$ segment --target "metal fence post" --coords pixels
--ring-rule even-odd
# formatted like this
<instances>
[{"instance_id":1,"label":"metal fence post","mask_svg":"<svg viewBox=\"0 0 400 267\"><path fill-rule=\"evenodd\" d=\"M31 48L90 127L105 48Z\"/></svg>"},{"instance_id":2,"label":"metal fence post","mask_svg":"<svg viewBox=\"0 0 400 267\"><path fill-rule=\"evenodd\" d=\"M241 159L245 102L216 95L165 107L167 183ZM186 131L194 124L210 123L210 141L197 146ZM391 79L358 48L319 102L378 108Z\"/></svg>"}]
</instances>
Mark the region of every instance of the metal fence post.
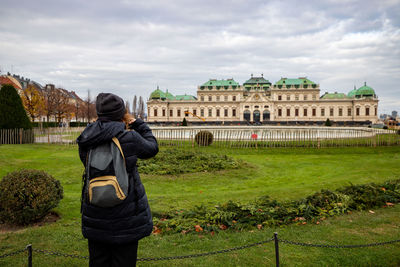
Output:
<instances>
[{"instance_id":1,"label":"metal fence post","mask_svg":"<svg viewBox=\"0 0 400 267\"><path fill-rule=\"evenodd\" d=\"M28 267L32 267L32 245L30 244L26 246L26 248L28 251Z\"/></svg>"},{"instance_id":2,"label":"metal fence post","mask_svg":"<svg viewBox=\"0 0 400 267\"><path fill-rule=\"evenodd\" d=\"M275 250L276 262L276 266L279 267L279 245L278 234L276 231L274 234Z\"/></svg>"}]
</instances>

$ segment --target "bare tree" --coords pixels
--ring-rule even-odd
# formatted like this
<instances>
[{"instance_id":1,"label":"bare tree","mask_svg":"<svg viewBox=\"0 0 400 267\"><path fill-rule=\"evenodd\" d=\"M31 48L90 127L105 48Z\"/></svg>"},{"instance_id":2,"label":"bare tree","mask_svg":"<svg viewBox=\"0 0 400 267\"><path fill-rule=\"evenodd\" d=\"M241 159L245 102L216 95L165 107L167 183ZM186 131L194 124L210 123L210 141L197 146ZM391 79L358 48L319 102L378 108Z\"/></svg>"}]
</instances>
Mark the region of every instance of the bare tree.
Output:
<instances>
[{"instance_id":1,"label":"bare tree","mask_svg":"<svg viewBox=\"0 0 400 267\"><path fill-rule=\"evenodd\" d=\"M96 110L94 100L91 99L90 89L89 91L88 89L88 94L87 98L84 103L85 103L85 108L86 112L85 117L87 118L87 122L89 122L96 117Z\"/></svg>"},{"instance_id":2,"label":"bare tree","mask_svg":"<svg viewBox=\"0 0 400 267\"><path fill-rule=\"evenodd\" d=\"M44 92L45 105L44 112L47 118L47 122L49 122L51 116L55 114L56 104L56 90L54 86L55 85L48 84L45 88L43 92Z\"/></svg>"},{"instance_id":3,"label":"bare tree","mask_svg":"<svg viewBox=\"0 0 400 267\"><path fill-rule=\"evenodd\" d=\"M137 96L135 95L133 100L132 109L132 114L135 119L137 116Z\"/></svg>"},{"instance_id":4,"label":"bare tree","mask_svg":"<svg viewBox=\"0 0 400 267\"><path fill-rule=\"evenodd\" d=\"M130 104L128 100L127 100L125 104L126 112L130 114L131 113L130 110Z\"/></svg>"},{"instance_id":5,"label":"bare tree","mask_svg":"<svg viewBox=\"0 0 400 267\"><path fill-rule=\"evenodd\" d=\"M141 117L139 118L144 119L145 109L144 102L142 96L140 96L139 99L138 111L137 114L138 112L138 117Z\"/></svg>"},{"instance_id":6,"label":"bare tree","mask_svg":"<svg viewBox=\"0 0 400 267\"><path fill-rule=\"evenodd\" d=\"M70 112L69 98L68 93L65 89L59 88L58 88L54 90L54 115L55 115L58 122L61 122L63 118L64 118L68 117L68 113Z\"/></svg>"}]
</instances>

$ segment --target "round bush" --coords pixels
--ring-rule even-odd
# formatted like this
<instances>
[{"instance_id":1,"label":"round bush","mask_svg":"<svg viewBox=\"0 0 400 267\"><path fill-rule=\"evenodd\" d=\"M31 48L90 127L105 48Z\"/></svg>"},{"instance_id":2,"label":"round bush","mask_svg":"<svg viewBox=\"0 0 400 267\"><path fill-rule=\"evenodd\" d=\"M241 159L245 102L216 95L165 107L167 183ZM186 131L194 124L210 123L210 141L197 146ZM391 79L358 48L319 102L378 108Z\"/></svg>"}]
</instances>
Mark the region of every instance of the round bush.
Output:
<instances>
[{"instance_id":1,"label":"round bush","mask_svg":"<svg viewBox=\"0 0 400 267\"><path fill-rule=\"evenodd\" d=\"M213 140L213 134L211 132L207 131L200 131L196 134L195 139L196 143L201 146L208 146L212 144Z\"/></svg>"},{"instance_id":2,"label":"round bush","mask_svg":"<svg viewBox=\"0 0 400 267\"><path fill-rule=\"evenodd\" d=\"M59 181L54 179L52 176L43 171L35 170L21 170L7 174L0 182L0 221L21 225L25 225L39 220L48 214L51 209L55 208L63 197L63 190Z\"/></svg>"}]
</instances>

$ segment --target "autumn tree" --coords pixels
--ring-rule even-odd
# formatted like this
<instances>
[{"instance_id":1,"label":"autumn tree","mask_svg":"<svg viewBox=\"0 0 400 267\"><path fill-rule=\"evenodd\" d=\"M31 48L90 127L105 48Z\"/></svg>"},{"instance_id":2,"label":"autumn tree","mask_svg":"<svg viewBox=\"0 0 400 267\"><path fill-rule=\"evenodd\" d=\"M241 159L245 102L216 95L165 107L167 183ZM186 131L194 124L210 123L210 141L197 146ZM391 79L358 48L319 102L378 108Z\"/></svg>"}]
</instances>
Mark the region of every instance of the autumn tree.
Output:
<instances>
[{"instance_id":1,"label":"autumn tree","mask_svg":"<svg viewBox=\"0 0 400 267\"><path fill-rule=\"evenodd\" d=\"M44 97L37 87L30 83L24 91L23 89L23 93L21 96L23 104L32 121L33 121L38 117L44 113L45 109L45 101Z\"/></svg>"}]
</instances>

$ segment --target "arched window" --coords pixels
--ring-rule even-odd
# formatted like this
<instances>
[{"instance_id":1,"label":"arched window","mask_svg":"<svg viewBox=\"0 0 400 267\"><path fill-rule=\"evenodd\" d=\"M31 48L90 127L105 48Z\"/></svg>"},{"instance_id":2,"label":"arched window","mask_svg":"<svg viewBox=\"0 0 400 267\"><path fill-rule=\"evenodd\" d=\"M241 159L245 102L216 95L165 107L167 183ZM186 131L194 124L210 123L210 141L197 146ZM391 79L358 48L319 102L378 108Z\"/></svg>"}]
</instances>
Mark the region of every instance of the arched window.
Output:
<instances>
[{"instance_id":1,"label":"arched window","mask_svg":"<svg viewBox=\"0 0 400 267\"><path fill-rule=\"evenodd\" d=\"M255 110L253 113L253 121L256 122L260 122L260 112L259 110Z\"/></svg>"},{"instance_id":2,"label":"arched window","mask_svg":"<svg viewBox=\"0 0 400 267\"><path fill-rule=\"evenodd\" d=\"M245 110L243 113L244 120L249 121L250 121L250 116L251 114L249 110Z\"/></svg>"},{"instance_id":3,"label":"arched window","mask_svg":"<svg viewBox=\"0 0 400 267\"><path fill-rule=\"evenodd\" d=\"M270 112L268 110L264 110L263 113L263 121L271 120L270 119Z\"/></svg>"}]
</instances>

